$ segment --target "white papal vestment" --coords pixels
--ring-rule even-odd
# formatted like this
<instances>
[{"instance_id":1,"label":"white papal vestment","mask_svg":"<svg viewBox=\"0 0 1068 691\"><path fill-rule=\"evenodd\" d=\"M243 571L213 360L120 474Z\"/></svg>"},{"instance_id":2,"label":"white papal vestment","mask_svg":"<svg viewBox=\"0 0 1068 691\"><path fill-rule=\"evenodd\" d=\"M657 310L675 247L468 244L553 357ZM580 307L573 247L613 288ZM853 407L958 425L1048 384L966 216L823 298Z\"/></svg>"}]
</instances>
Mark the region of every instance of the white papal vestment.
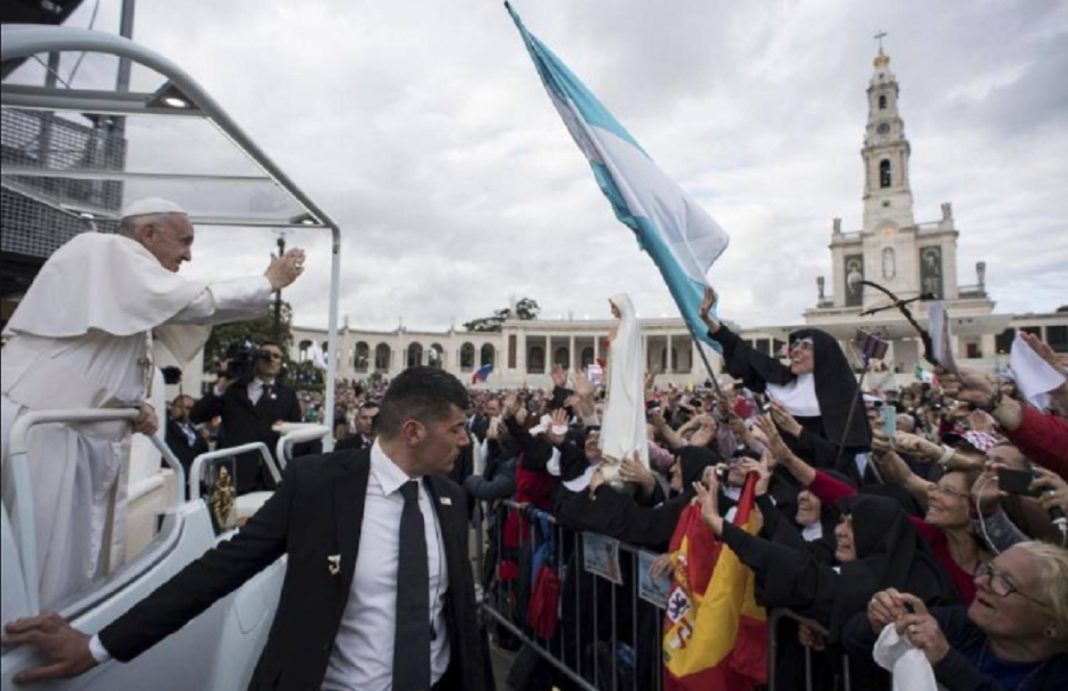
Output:
<instances>
[{"instance_id":1,"label":"white papal vestment","mask_svg":"<svg viewBox=\"0 0 1068 691\"><path fill-rule=\"evenodd\" d=\"M9 432L14 421L26 411L71 408L134 407L145 401L152 372L151 355L154 338L167 347L179 362L188 362L203 345L209 331L207 324L253 317L267 308L272 291L267 278L260 276L213 283L192 281L166 269L141 244L124 236L86 233L74 238L49 257L6 327L2 361L2 399L0 403L0 443L3 462L3 502L10 516L14 490L7 461ZM33 491L41 607L48 609L84 588L110 564L121 564L125 535L125 497L131 426L126 422L69 425L55 424L35 426L30 432L28 463ZM16 613L3 612L3 622Z\"/></svg>"}]
</instances>

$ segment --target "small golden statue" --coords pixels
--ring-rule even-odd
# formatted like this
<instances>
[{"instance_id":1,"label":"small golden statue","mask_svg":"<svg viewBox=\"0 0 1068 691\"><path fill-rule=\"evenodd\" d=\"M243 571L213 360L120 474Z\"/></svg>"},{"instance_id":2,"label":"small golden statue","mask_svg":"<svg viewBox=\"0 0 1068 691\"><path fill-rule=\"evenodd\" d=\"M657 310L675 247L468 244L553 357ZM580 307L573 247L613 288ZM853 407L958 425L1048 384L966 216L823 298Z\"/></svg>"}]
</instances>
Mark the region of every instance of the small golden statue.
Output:
<instances>
[{"instance_id":1,"label":"small golden statue","mask_svg":"<svg viewBox=\"0 0 1068 691\"><path fill-rule=\"evenodd\" d=\"M236 525L236 510L235 501L236 493L227 467L220 467L217 479L212 488L209 500L209 506L214 521L219 530L228 530Z\"/></svg>"}]
</instances>

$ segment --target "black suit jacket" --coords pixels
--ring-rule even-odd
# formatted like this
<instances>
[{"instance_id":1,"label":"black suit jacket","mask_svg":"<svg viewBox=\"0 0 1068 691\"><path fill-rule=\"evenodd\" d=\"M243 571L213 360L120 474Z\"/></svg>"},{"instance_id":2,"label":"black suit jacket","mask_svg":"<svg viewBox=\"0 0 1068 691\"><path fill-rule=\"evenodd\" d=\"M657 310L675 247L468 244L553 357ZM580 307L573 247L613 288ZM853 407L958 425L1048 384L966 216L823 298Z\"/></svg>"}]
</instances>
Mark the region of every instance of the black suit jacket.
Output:
<instances>
[{"instance_id":1,"label":"black suit jacket","mask_svg":"<svg viewBox=\"0 0 1068 691\"><path fill-rule=\"evenodd\" d=\"M249 398L247 384L238 381L227 388L220 397L211 391L197 402L190 412L190 419L196 423L208 421L217 414L223 419L218 448L228 448L251 442L263 441L272 454L280 436L270 428L278 421L297 422L302 421L302 411L295 392L283 384L274 384L271 396L261 396L255 405ZM238 455L236 463L236 488L239 495L250 491L274 488L275 482L266 468L261 467L261 459L256 453Z\"/></svg>"},{"instance_id":2,"label":"black suit jacket","mask_svg":"<svg viewBox=\"0 0 1068 691\"><path fill-rule=\"evenodd\" d=\"M288 554L285 578L270 634L250 682L250 689L319 689L350 592L357 557L370 465L370 451L334 453L304 458L288 466L281 486L235 537L214 547L99 633L100 640L115 659L128 661L166 637L284 554ZM492 691L493 683L485 632L479 628L471 568L468 558L468 530L462 490L443 477L430 477L427 485L440 522L449 581L445 607L448 626L451 672L458 664L457 690ZM328 556L340 554L340 573L330 574Z\"/></svg>"},{"instance_id":3,"label":"black suit jacket","mask_svg":"<svg viewBox=\"0 0 1068 691\"><path fill-rule=\"evenodd\" d=\"M194 434L193 444L189 443L188 438L178 423L168 417L166 425L166 431L165 440L167 445L174 453L188 474L192 463L196 456L209 450L206 442L198 433Z\"/></svg>"}]
</instances>

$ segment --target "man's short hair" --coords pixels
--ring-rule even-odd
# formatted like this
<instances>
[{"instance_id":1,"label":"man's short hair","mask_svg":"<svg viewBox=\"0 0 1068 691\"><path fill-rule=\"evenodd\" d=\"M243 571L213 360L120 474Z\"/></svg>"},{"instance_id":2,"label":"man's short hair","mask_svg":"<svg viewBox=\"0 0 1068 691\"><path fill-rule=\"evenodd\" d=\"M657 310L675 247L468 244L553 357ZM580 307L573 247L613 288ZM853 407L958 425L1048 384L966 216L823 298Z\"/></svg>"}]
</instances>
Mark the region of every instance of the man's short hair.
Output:
<instances>
[{"instance_id":1,"label":"man's short hair","mask_svg":"<svg viewBox=\"0 0 1068 691\"><path fill-rule=\"evenodd\" d=\"M399 434L401 425L405 419L413 418L425 424L443 419L449 415L452 405L463 411L469 405L469 397L466 388L456 377L440 369L424 366L407 368L392 380L382 400L377 420L378 432L389 439Z\"/></svg>"}]
</instances>

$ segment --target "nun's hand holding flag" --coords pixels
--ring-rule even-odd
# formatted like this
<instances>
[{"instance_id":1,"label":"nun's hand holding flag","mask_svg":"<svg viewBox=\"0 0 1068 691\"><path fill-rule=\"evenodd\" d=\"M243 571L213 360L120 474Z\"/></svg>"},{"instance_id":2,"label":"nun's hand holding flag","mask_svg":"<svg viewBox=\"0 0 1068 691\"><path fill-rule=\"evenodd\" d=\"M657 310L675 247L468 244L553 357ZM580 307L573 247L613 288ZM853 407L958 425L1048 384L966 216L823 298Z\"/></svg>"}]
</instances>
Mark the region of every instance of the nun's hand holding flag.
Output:
<instances>
[{"instance_id":1,"label":"nun's hand holding flag","mask_svg":"<svg viewBox=\"0 0 1068 691\"><path fill-rule=\"evenodd\" d=\"M506 3L548 93L573 138L588 160L598 184L611 203L617 218L634 232L641 247L652 257L693 334L718 351L720 346L707 336L707 329L698 312L707 284L705 273L728 245L728 236L712 218L670 178L663 173L635 140L571 71L539 40L528 32L514 10Z\"/></svg>"}]
</instances>

